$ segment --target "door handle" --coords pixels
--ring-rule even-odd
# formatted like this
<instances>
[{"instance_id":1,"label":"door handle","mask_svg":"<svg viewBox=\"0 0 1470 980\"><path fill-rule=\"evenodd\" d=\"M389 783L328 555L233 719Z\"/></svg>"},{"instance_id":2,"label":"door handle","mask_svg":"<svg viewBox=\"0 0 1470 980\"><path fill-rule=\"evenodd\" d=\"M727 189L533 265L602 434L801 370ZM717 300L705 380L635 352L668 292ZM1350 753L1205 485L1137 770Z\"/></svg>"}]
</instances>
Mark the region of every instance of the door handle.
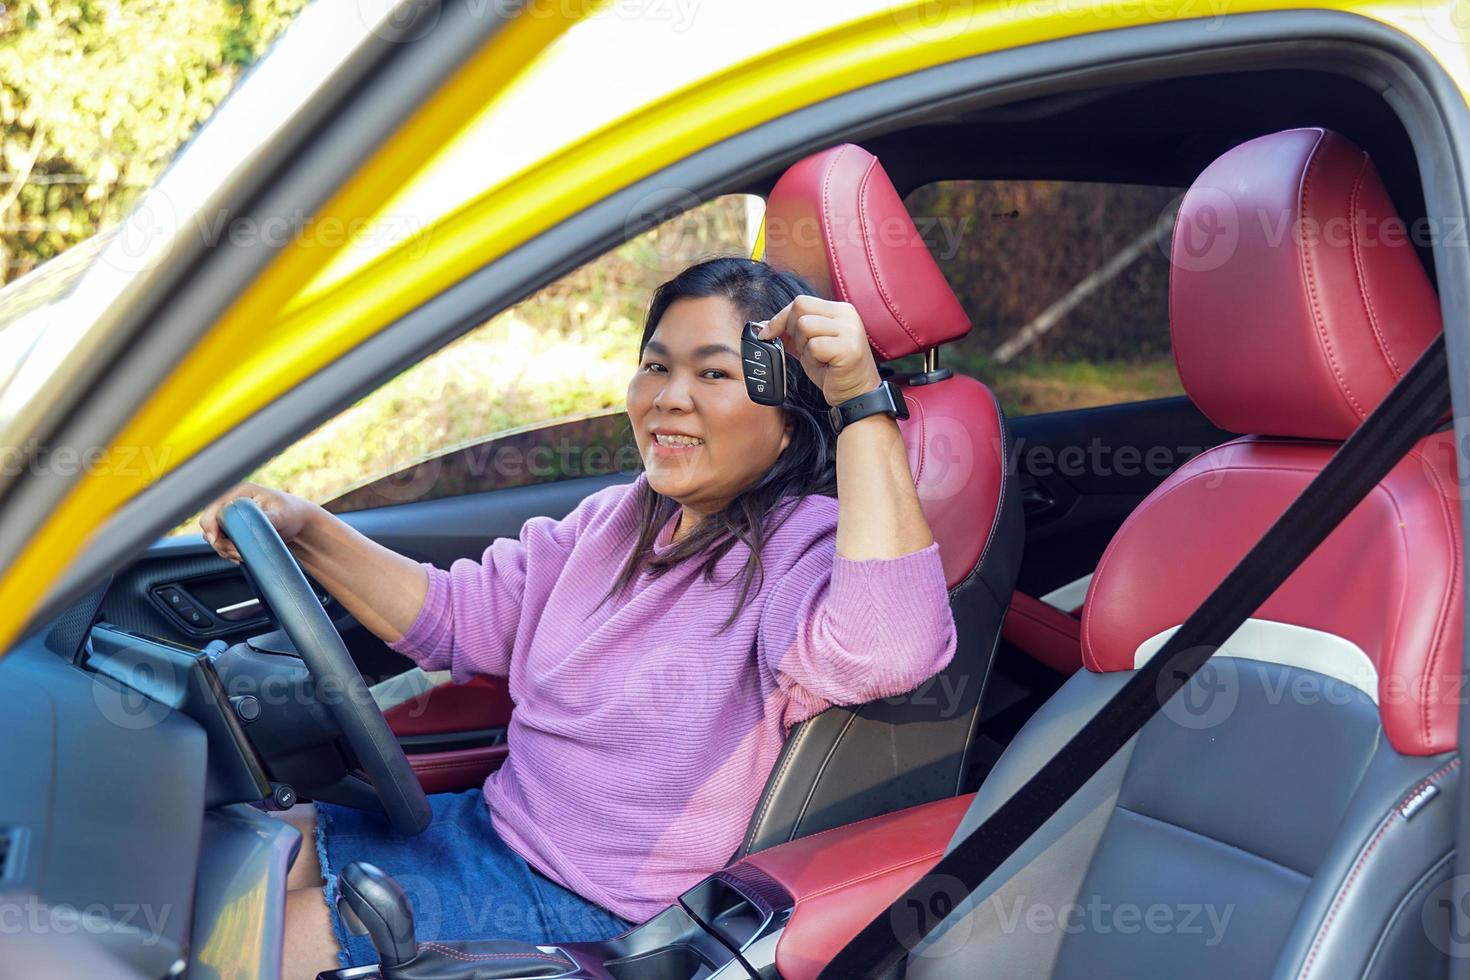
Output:
<instances>
[{"instance_id":1,"label":"door handle","mask_svg":"<svg viewBox=\"0 0 1470 980\"><path fill-rule=\"evenodd\" d=\"M260 614L260 603L258 598L253 597L242 601L226 605L216 609L215 614L222 619L233 622L256 617Z\"/></svg>"},{"instance_id":2,"label":"door handle","mask_svg":"<svg viewBox=\"0 0 1470 980\"><path fill-rule=\"evenodd\" d=\"M1028 517L1034 516L1045 512L1054 507L1056 503L1055 497L1039 485L1032 485L1022 487L1020 492L1023 514Z\"/></svg>"}]
</instances>

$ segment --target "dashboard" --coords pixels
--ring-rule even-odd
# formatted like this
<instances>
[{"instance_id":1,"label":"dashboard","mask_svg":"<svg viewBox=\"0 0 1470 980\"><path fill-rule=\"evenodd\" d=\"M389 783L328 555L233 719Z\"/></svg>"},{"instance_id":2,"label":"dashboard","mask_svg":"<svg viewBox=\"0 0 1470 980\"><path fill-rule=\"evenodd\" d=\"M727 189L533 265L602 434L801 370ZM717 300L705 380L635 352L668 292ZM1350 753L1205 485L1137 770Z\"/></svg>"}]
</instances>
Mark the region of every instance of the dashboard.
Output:
<instances>
[{"instance_id":1,"label":"dashboard","mask_svg":"<svg viewBox=\"0 0 1470 980\"><path fill-rule=\"evenodd\" d=\"M248 802L270 795L264 769L221 689L207 653L103 625L91 626L101 595L95 595L14 647L0 663L0 855L0 930L46 944L48 956L103 957L125 976L160 978L186 975L278 976L286 873L302 841L298 831Z\"/></svg>"}]
</instances>

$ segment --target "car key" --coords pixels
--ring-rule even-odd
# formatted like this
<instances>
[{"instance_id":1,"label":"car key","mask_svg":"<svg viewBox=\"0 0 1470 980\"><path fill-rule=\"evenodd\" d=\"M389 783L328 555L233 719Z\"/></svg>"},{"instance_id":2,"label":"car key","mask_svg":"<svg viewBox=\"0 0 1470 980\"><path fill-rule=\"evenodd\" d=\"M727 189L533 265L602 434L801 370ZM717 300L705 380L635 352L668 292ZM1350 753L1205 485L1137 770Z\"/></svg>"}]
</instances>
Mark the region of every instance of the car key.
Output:
<instances>
[{"instance_id":1,"label":"car key","mask_svg":"<svg viewBox=\"0 0 1470 980\"><path fill-rule=\"evenodd\" d=\"M751 400L759 404L777 406L783 404L787 395L786 370L783 345L779 339L761 340L757 336L762 324L750 320L745 325L741 341L744 376L747 392Z\"/></svg>"}]
</instances>

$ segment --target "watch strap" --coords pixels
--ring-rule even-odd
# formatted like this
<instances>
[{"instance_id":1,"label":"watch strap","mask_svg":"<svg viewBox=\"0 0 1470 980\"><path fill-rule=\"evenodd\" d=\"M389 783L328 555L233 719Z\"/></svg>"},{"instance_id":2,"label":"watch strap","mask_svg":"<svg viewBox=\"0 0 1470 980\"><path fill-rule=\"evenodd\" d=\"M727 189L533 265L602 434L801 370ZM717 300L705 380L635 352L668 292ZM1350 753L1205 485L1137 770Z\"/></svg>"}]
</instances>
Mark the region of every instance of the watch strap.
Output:
<instances>
[{"instance_id":1,"label":"watch strap","mask_svg":"<svg viewBox=\"0 0 1470 980\"><path fill-rule=\"evenodd\" d=\"M844 401L832 407L829 412L834 431L838 432L854 422L874 414L888 414L897 419L907 419L909 415L906 403L900 389L890 381L885 380L876 388L869 392Z\"/></svg>"}]
</instances>

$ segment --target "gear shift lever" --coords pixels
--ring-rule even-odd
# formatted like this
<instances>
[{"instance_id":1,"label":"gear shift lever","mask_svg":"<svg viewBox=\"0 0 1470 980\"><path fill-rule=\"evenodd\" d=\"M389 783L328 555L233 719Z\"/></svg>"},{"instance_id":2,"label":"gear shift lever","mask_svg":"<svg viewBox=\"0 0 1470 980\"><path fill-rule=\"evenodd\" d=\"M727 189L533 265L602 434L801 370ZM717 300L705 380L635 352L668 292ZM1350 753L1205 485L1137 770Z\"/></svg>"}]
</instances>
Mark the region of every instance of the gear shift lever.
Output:
<instances>
[{"instance_id":1,"label":"gear shift lever","mask_svg":"<svg viewBox=\"0 0 1470 980\"><path fill-rule=\"evenodd\" d=\"M388 970L414 960L418 951L411 904L400 885L390 876L372 864L359 861L349 864L338 877L338 891L348 907L365 928L379 956L381 966Z\"/></svg>"},{"instance_id":2,"label":"gear shift lever","mask_svg":"<svg viewBox=\"0 0 1470 980\"><path fill-rule=\"evenodd\" d=\"M379 974L386 980L492 980L563 977L576 970L577 965L556 947L543 948L523 941L490 939L486 940L417 942L411 904L402 888L389 874L367 862L354 862L346 866L338 877L339 905L350 928L354 917L362 928L352 928L357 935L366 930L379 957Z\"/></svg>"}]
</instances>

